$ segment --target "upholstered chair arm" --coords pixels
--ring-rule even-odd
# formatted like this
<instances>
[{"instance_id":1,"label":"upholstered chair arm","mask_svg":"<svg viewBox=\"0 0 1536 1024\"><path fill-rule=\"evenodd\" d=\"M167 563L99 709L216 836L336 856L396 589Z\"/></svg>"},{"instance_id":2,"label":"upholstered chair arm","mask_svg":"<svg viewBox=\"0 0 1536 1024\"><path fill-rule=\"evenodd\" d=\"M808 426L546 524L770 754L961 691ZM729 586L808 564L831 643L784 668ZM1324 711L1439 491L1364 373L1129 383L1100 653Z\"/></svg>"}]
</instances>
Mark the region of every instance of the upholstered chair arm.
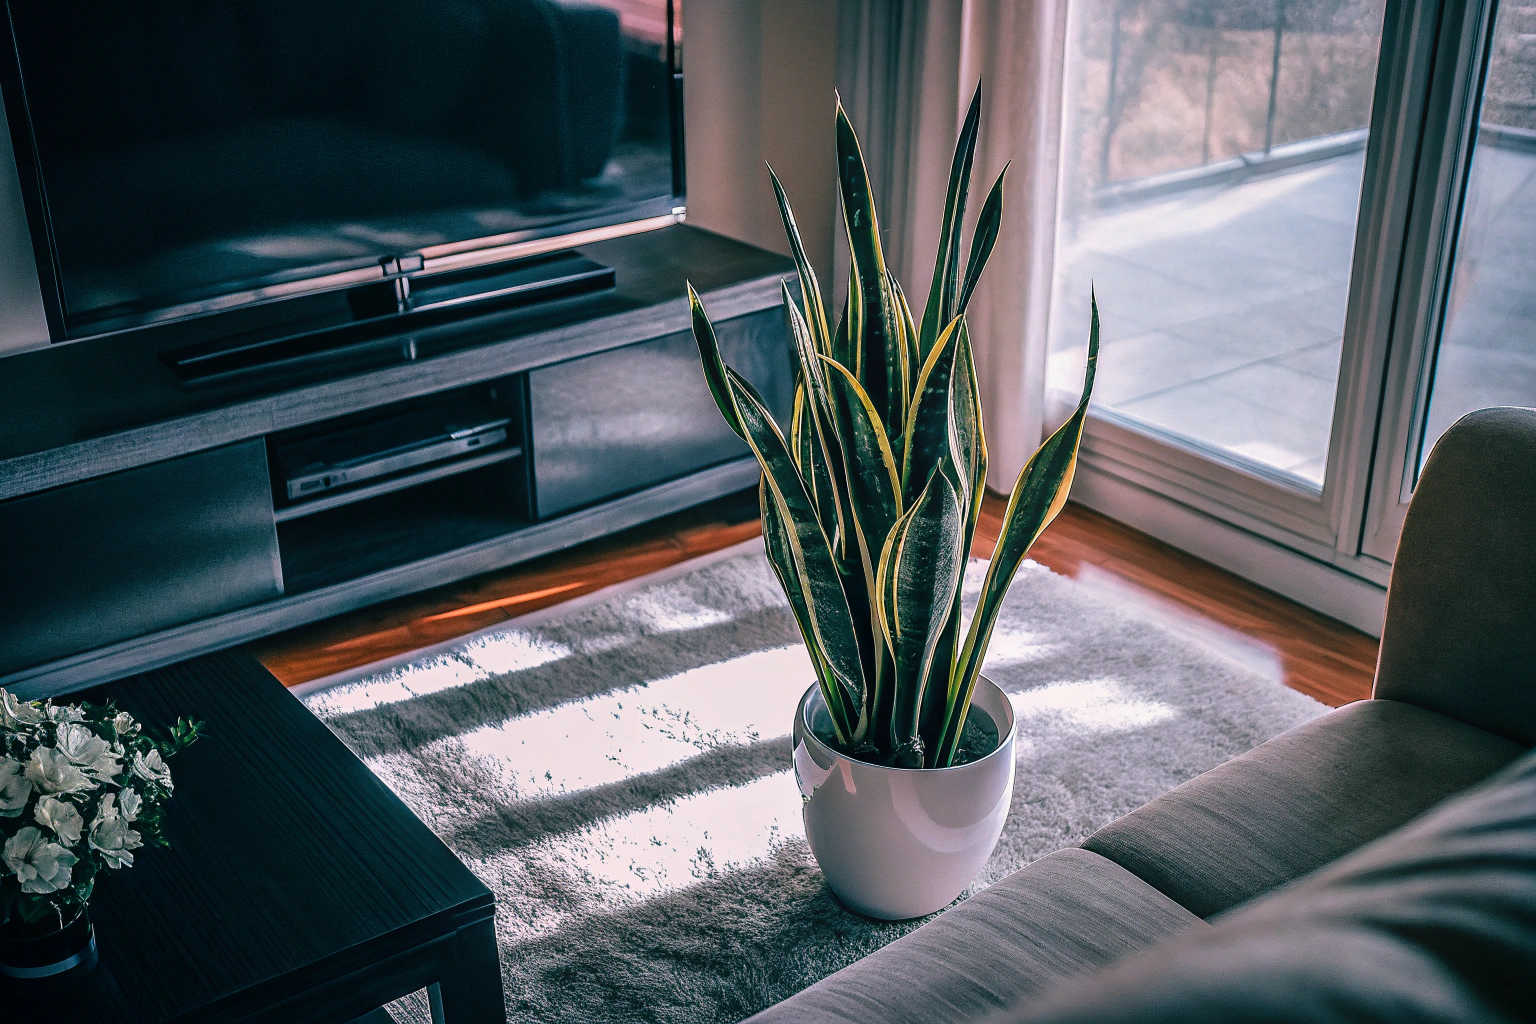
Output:
<instances>
[{"instance_id":1,"label":"upholstered chair arm","mask_svg":"<svg viewBox=\"0 0 1536 1024\"><path fill-rule=\"evenodd\" d=\"M1408 510L1390 582L1374 696L1410 703L1442 713L1529 746L1536 743L1536 409L1494 408L1468 414L1443 435L1424 466Z\"/></svg>"}]
</instances>

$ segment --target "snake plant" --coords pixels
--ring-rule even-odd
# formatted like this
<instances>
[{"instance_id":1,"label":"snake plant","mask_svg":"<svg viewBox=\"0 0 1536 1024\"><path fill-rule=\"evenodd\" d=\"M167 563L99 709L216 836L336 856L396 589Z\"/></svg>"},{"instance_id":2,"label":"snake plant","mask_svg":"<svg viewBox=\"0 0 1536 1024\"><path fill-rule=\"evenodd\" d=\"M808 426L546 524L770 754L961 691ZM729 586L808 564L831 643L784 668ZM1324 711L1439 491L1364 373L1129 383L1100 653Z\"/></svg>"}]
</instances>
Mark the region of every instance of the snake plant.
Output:
<instances>
[{"instance_id":1,"label":"snake plant","mask_svg":"<svg viewBox=\"0 0 1536 1024\"><path fill-rule=\"evenodd\" d=\"M800 303L784 282L783 299L798 366L798 383L787 435L750 383L723 363L712 324L691 284L688 289L694 334L713 397L730 428L747 443L762 466L760 497L766 550L804 638L838 746L853 757L900 768L945 768L955 763L974 689L1004 594L1030 546L1066 503L1098 358L1098 313L1093 303L1085 384L1076 412L1033 453L1013 487L974 616L962 624L961 584L982 506L987 460L977 379L964 313L998 235L1002 215L1003 173L983 201L962 275L962 227L982 103L978 86L956 144L932 283L920 323L883 258L877 216L859 143L840 102L835 115L841 207L852 260L847 299L834 329L783 187L769 170L798 275Z\"/></svg>"}]
</instances>

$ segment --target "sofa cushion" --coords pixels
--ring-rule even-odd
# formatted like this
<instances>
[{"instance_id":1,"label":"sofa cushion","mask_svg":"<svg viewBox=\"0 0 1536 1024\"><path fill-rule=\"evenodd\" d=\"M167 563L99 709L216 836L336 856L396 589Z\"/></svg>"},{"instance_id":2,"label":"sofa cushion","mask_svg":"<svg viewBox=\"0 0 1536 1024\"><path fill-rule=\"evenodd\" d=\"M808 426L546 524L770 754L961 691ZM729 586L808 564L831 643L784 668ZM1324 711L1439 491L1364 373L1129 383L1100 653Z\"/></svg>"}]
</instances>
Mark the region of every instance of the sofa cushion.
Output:
<instances>
[{"instance_id":1,"label":"sofa cushion","mask_svg":"<svg viewBox=\"0 0 1536 1024\"><path fill-rule=\"evenodd\" d=\"M1095 833L1082 845L1126 868L1202 918L1219 913L1318 868L1395 829L1451 795L1483 779L1514 760L1525 747L1436 713L1396 701L1372 700L1348 705L1281 735L1155 799Z\"/></svg>"},{"instance_id":2,"label":"sofa cushion","mask_svg":"<svg viewBox=\"0 0 1536 1024\"><path fill-rule=\"evenodd\" d=\"M1090 979L1065 983L1041 999L986 1019L1040 1024L1201 1021L1304 1022L1384 1021L1491 1022L1530 1020L1536 1001L1536 754L1530 754L1486 784L1441 806L1407 827L1270 896L1224 916L1215 927L1187 933Z\"/></svg>"},{"instance_id":3,"label":"sofa cushion","mask_svg":"<svg viewBox=\"0 0 1536 1024\"><path fill-rule=\"evenodd\" d=\"M872 1024L934 1023L973 1020L978 1015L1015 1005L1063 979L1092 972L1189 927L1210 927L1117 865L1083 850L1067 849L1041 859L989 887L920 928L751 1019L752 1023L828 1024L857 1021Z\"/></svg>"}]
</instances>

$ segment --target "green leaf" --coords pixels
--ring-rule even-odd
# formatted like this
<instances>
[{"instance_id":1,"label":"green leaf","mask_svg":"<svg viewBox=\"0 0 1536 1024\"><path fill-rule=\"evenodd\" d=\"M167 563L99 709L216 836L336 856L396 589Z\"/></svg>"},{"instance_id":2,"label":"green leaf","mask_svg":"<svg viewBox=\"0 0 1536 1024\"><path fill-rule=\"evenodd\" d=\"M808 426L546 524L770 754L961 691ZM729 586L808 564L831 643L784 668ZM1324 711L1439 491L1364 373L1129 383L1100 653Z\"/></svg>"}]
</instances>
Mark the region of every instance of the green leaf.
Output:
<instances>
[{"instance_id":1,"label":"green leaf","mask_svg":"<svg viewBox=\"0 0 1536 1024\"><path fill-rule=\"evenodd\" d=\"M840 558L846 561L849 512L846 488L838 483L844 477L842 455L835 434L836 414L827 387L825 372L805 320L790 296L787 285L782 285L782 294L791 335L794 341L802 388L805 392L804 422L808 427L807 436L795 440L795 451L804 477L811 488L819 517L824 526L831 526L835 546ZM795 425L800 428L802 414L797 410Z\"/></svg>"},{"instance_id":2,"label":"green leaf","mask_svg":"<svg viewBox=\"0 0 1536 1024\"><path fill-rule=\"evenodd\" d=\"M944 215L933 277L919 335L919 350L922 358L926 359L943 327L951 322L956 314L955 303L960 261L962 227L979 126L982 91L979 81L957 141L949 181Z\"/></svg>"},{"instance_id":3,"label":"green leaf","mask_svg":"<svg viewBox=\"0 0 1536 1024\"><path fill-rule=\"evenodd\" d=\"M808 410L805 401L805 389L803 384L797 384L792 407L789 447L797 467L809 486L808 468L809 464L805 456L805 444L811 428L807 420Z\"/></svg>"},{"instance_id":4,"label":"green leaf","mask_svg":"<svg viewBox=\"0 0 1536 1024\"><path fill-rule=\"evenodd\" d=\"M801 285L801 290L805 305L805 319L817 353L827 355L833 354L825 305L814 270L808 258L786 193L770 164L769 173Z\"/></svg>"},{"instance_id":5,"label":"green leaf","mask_svg":"<svg viewBox=\"0 0 1536 1024\"><path fill-rule=\"evenodd\" d=\"M1002 220L1004 180L1010 161L999 175L987 197L978 218L964 281L955 315L963 315L991 253L997 238Z\"/></svg>"},{"instance_id":6,"label":"green leaf","mask_svg":"<svg viewBox=\"0 0 1536 1024\"><path fill-rule=\"evenodd\" d=\"M962 331L957 341L956 370L950 377L950 430L954 461L966 478L966 491L971 503L967 524L966 541L968 550L977 524L984 495L987 466L987 452L979 392L973 354L968 332Z\"/></svg>"},{"instance_id":7,"label":"green leaf","mask_svg":"<svg viewBox=\"0 0 1536 1024\"><path fill-rule=\"evenodd\" d=\"M926 483L935 467L951 452L951 375L955 366L958 342L966 330L965 320L957 317L945 330L929 353L917 378L914 403L908 417L904 434L901 476L904 496L909 502Z\"/></svg>"},{"instance_id":8,"label":"green leaf","mask_svg":"<svg viewBox=\"0 0 1536 1024\"><path fill-rule=\"evenodd\" d=\"M832 408L828 394L825 372L821 364L822 355L818 350L811 330L804 316L792 297L786 282L781 282L781 295L791 338L794 344L799 374L803 385L808 389L812 411L825 423L831 422Z\"/></svg>"},{"instance_id":9,"label":"green leaf","mask_svg":"<svg viewBox=\"0 0 1536 1024\"><path fill-rule=\"evenodd\" d=\"M824 359L833 393L837 395L838 428L850 497L854 531L864 560L870 594L874 593L874 578L879 548L903 510L899 476L883 423L867 394L849 369L831 359Z\"/></svg>"},{"instance_id":10,"label":"green leaf","mask_svg":"<svg viewBox=\"0 0 1536 1024\"><path fill-rule=\"evenodd\" d=\"M1084 389L1077 409L1040 447L1025 465L1015 484L1003 518L1002 530L982 588L981 598L951 680L945 731L941 740L937 766L947 766L953 758L985 653L1006 591L1031 545L1065 505L1072 481L1095 376L1099 345L1099 317L1094 297Z\"/></svg>"},{"instance_id":11,"label":"green leaf","mask_svg":"<svg viewBox=\"0 0 1536 1024\"><path fill-rule=\"evenodd\" d=\"M874 744L884 744L889 731L890 679L879 634L875 578L881 546L903 509L898 473L884 425L868 395L848 368L827 358L830 388L836 397L837 427L849 500L850 538L863 579L849 580L848 592L862 596L862 602L850 598L850 608L861 605L865 615L859 634L865 656L866 678L872 681L855 741L865 740L874 729Z\"/></svg>"},{"instance_id":12,"label":"green leaf","mask_svg":"<svg viewBox=\"0 0 1536 1024\"><path fill-rule=\"evenodd\" d=\"M911 405L915 401L917 378L923 364L923 359L919 352L918 334L908 301L893 274L890 281L893 296L896 303L899 321L902 327L905 354L904 365L908 395L903 417L888 422L888 427L903 430ZM893 447L897 441L892 438Z\"/></svg>"},{"instance_id":13,"label":"green leaf","mask_svg":"<svg viewBox=\"0 0 1536 1024\"><path fill-rule=\"evenodd\" d=\"M809 626L830 671L862 703L867 685L858 638L832 547L815 512L814 506L778 428L753 387L731 369L725 369L731 397L749 444L763 469L765 481L785 526L784 534L797 587L805 603Z\"/></svg>"},{"instance_id":14,"label":"green leaf","mask_svg":"<svg viewBox=\"0 0 1536 1024\"><path fill-rule=\"evenodd\" d=\"M768 486L766 476L761 478L759 487L765 549L769 561L788 599L817 676L817 681L839 740L846 745L852 736L858 714L850 714L847 704L850 695L830 669L801 586L796 576L796 564L779 506Z\"/></svg>"},{"instance_id":15,"label":"green leaf","mask_svg":"<svg viewBox=\"0 0 1536 1024\"><path fill-rule=\"evenodd\" d=\"M854 349L851 332L855 315L853 308L853 296L859 293L855 282L856 270L851 268L848 293L834 334L831 358L845 366L856 367L856 358L858 354Z\"/></svg>"},{"instance_id":16,"label":"green leaf","mask_svg":"<svg viewBox=\"0 0 1536 1024\"><path fill-rule=\"evenodd\" d=\"M19 915L23 921L29 924L35 923L54 910L54 902L50 897L31 894L22 894L19 899Z\"/></svg>"},{"instance_id":17,"label":"green leaf","mask_svg":"<svg viewBox=\"0 0 1536 1024\"><path fill-rule=\"evenodd\" d=\"M837 145L843 214L850 250L853 282L850 289L850 309L858 311L858 318L849 325L850 340L860 353L851 367L873 401L883 421L901 423L907 397L899 372L902 354L896 311L880 240L878 220L859 141L839 101L836 114Z\"/></svg>"},{"instance_id":18,"label":"green leaf","mask_svg":"<svg viewBox=\"0 0 1536 1024\"><path fill-rule=\"evenodd\" d=\"M690 307L693 333L700 352L705 378L715 402L730 429L745 441L746 434L733 400L727 379L725 365L720 354L716 334L698 295L689 281L687 291Z\"/></svg>"},{"instance_id":19,"label":"green leaf","mask_svg":"<svg viewBox=\"0 0 1536 1024\"><path fill-rule=\"evenodd\" d=\"M958 589L965 560L961 537L964 512L959 497L941 466L935 466L918 499L893 528L882 551L877 582L880 619L894 662L893 736L898 751L916 756L910 767L922 767L923 751L919 730L925 690L932 680L940 689L948 686L948 672L933 673L935 652Z\"/></svg>"}]
</instances>

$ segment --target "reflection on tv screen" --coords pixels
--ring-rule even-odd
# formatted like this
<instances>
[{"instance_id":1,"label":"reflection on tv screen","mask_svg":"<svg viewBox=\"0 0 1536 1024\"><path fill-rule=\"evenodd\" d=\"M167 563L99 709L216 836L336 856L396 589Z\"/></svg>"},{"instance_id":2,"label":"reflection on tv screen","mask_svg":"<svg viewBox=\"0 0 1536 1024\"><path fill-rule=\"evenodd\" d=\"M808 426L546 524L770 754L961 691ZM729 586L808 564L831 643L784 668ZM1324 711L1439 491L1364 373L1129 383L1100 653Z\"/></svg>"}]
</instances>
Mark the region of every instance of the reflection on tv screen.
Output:
<instances>
[{"instance_id":1,"label":"reflection on tv screen","mask_svg":"<svg viewBox=\"0 0 1536 1024\"><path fill-rule=\"evenodd\" d=\"M483 238L502 242L667 213L674 206L671 69L667 44L668 0L612 0L602 3L537 0L215 0L62 4L52 0L15 0L10 7L66 312L71 328L305 277L376 264L382 257Z\"/></svg>"}]
</instances>

